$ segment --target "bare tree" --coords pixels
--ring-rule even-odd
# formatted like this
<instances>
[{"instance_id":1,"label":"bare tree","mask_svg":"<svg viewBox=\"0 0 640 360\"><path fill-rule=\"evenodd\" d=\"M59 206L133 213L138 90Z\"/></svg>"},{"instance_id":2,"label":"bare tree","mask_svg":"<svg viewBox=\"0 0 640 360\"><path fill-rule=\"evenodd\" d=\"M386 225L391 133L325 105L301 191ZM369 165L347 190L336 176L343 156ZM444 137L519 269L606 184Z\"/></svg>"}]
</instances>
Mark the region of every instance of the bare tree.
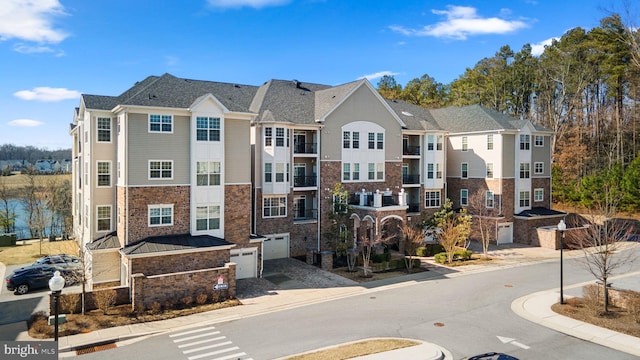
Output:
<instances>
[{"instance_id":1,"label":"bare tree","mask_svg":"<svg viewBox=\"0 0 640 360\"><path fill-rule=\"evenodd\" d=\"M27 225L32 238L38 237L40 241L40 255L42 255L42 244L47 223L46 214L47 210L42 191L42 187L36 173L35 169L31 168L26 172L25 183L22 189L22 202L26 211L27 219Z\"/></svg>"},{"instance_id":2,"label":"bare tree","mask_svg":"<svg viewBox=\"0 0 640 360\"><path fill-rule=\"evenodd\" d=\"M15 205L10 202L12 195L10 190L6 183L4 176L0 176L0 231L7 233L13 233L15 230L15 222L16 218Z\"/></svg>"},{"instance_id":3,"label":"bare tree","mask_svg":"<svg viewBox=\"0 0 640 360\"><path fill-rule=\"evenodd\" d=\"M462 208L457 214L452 208L452 203L450 199L446 199L442 209L434 214L433 225L440 229L436 234L438 241L445 249L447 256L447 261L449 264L453 262L455 251L465 245L471 230L471 216L467 214L466 209Z\"/></svg>"},{"instance_id":4,"label":"bare tree","mask_svg":"<svg viewBox=\"0 0 640 360\"><path fill-rule=\"evenodd\" d=\"M370 272L371 270L370 266L371 260L371 256L373 252L376 247L387 243L389 239L379 236L377 237L374 235L367 236L369 235L363 233L359 237L359 244L361 248L361 252L363 261L363 276L367 277L370 276Z\"/></svg>"},{"instance_id":5,"label":"bare tree","mask_svg":"<svg viewBox=\"0 0 640 360\"><path fill-rule=\"evenodd\" d=\"M405 251L404 261L408 272L411 273L413 268L413 257L416 253L418 247L419 247L424 243L425 233L423 228L411 224L406 221L398 225L401 237L400 241L403 243L403 247Z\"/></svg>"},{"instance_id":6,"label":"bare tree","mask_svg":"<svg viewBox=\"0 0 640 360\"><path fill-rule=\"evenodd\" d=\"M468 204L469 214L474 218L473 225L479 231L483 252L483 256L488 259L488 250L490 242L495 239L496 229L495 231L496 223L495 219L491 217L493 209L488 207L487 206L486 190L480 189L469 198L469 206Z\"/></svg>"}]
</instances>

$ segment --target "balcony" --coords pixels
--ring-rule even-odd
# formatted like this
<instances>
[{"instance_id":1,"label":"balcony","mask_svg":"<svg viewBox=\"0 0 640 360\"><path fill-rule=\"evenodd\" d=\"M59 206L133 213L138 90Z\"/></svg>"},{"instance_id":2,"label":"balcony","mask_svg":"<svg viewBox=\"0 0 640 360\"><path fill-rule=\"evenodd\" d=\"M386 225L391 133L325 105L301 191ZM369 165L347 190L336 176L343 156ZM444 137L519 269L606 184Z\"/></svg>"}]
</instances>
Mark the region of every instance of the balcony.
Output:
<instances>
[{"instance_id":1,"label":"balcony","mask_svg":"<svg viewBox=\"0 0 640 360\"><path fill-rule=\"evenodd\" d=\"M402 183L405 184L420 184L420 175L415 175L403 174Z\"/></svg>"},{"instance_id":2,"label":"balcony","mask_svg":"<svg viewBox=\"0 0 640 360\"><path fill-rule=\"evenodd\" d=\"M352 194L348 200L348 204L354 206L363 206L376 208L394 206L406 206L406 194L403 189L398 193L394 194L390 191L379 192L379 191L374 193L370 192L363 193L359 192Z\"/></svg>"},{"instance_id":3,"label":"balcony","mask_svg":"<svg viewBox=\"0 0 640 360\"><path fill-rule=\"evenodd\" d=\"M294 221L311 220L316 220L317 218L317 209L313 209L297 208L294 207Z\"/></svg>"},{"instance_id":4,"label":"balcony","mask_svg":"<svg viewBox=\"0 0 640 360\"><path fill-rule=\"evenodd\" d=\"M316 187L317 185L317 177L314 175L310 176L294 176L293 179L294 183L294 187Z\"/></svg>"},{"instance_id":5,"label":"balcony","mask_svg":"<svg viewBox=\"0 0 640 360\"><path fill-rule=\"evenodd\" d=\"M416 204L409 203L408 206L407 212L410 213L416 213L420 212L420 204L418 203L414 203Z\"/></svg>"},{"instance_id":6,"label":"balcony","mask_svg":"<svg viewBox=\"0 0 640 360\"><path fill-rule=\"evenodd\" d=\"M294 146L294 154L317 154L317 143L295 143Z\"/></svg>"},{"instance_id":7,"label":"balcony","mask_svg":"<svg viewBox=\"0 0 640 360\"><path fill-rule=\"evenodd\" d=\"M420 155L420 146L403 145L403 155L407 155L409 156L414 155L412 156L419 155Z\"/></svg>"}]
</instances>

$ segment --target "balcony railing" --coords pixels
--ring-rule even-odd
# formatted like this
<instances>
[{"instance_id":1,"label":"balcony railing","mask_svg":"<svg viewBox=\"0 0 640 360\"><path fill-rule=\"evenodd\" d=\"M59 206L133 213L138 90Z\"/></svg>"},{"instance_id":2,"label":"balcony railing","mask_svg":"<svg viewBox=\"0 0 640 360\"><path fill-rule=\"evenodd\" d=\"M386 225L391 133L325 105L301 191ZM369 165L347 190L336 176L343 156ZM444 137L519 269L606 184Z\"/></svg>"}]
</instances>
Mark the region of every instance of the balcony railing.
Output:
<instances>
[{"instance_id":1,"label":"balcony railing","mask_svg":"<svg viewBox=\"0 0 640 360\"><path fill-rule=\"evenodd\" d=\"M407 212L411 213L415 213L420 212L420 204L418 203L413 204L409 203L408 206Z\"/></svg>"},{"instance_id":2,"label":"balcony railing","mask_svg":"<svg viewBox=\"0 0 640 360\"><path fill-rule=\"evenodd\" d=\"M415 175L403 174L403 181L402 179L403 184L419 184L420 182L420 175Z\"/></svg>"},{"instance_id":3,"label":"balcony railing","mask_svg":"<svg viewBox=\"0 0 640 360\"><path fill-rule=\"evenodd\" d=\"M391 195L387 196L383 195L382 198L382 206L394 206L399 205L399 202L397 196ZM360 193L355 193L357 194L352 194L348 200L348 205L360 205ZM365 202L364 206L374 207L374 194L367 194L365 197Z\"/></svg>"},{"instance_id":4,"label":"balcony railing","mask_svg":"<svg viewBox=\"0 0 640 360\"><path fill-rule=\"evenodd\" d=\"M294 145L294 153L297 154L317 154L317 144L315 143L297 143L295 144Z\"/></svg>"},{"instance_id":5,"label":"balcony railing","mask_svg":"<svg viewBox=\"0 0 640 360\"><path fill-rule=\"evenodd\" d=\"M294 220L308 220L317 219L317 209L302 209L294 208Z\"/></svg>"},{"instance_id":6,"label":"balcony railing","mask_svg":"<svg viewBox=\"0 0 640 360\"><path fill-rule=\"evenodd\" d=\"M294 183L294 187L313 187L317 186L317 180L315 175L311 175L313 176L295 176L293 177Z\"/></svg>"},{"instance_id":7,"label":"balcony railing","mask_svg":"<svg viewBox=\"0 0 640 360\"><path fill-rule=\"evenodd\" d=\"M408 146L403 146L403 155L420 155L420 146L412 146L406 145Z\"/></svg>"}]
</instances>

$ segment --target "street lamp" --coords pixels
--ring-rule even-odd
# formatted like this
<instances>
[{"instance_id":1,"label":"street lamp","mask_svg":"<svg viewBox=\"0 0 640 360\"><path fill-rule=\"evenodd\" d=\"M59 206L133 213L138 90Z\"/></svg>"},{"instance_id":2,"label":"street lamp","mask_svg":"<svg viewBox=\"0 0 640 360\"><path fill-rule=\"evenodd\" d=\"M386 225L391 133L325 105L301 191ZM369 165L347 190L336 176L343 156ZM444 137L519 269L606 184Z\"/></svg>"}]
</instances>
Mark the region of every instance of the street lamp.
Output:
<instances>
[{"instance_id":1,"label":"street lamp","mask_svg":"<svg viewBox=\"0 0 640 360\"><path fill-rule=\"evenodd\" d=\"M54 341L58 342L59 308L59 299L61 291L65 284L65 279L61 276L59 271L55 271L53 277L49 280L48 284L51 291L52 291L54 303Z\"/></svg>"},{"instance_id":2,"label":"street lamp","mask_svg":"<svg viewBox=\"0 0 640 360\"><path fill-rule=\"evenodd\" d=\"M557 226L557 228L560 232L561 236L560 241L560 304L564 304L563 287L563 259L564 237L564 232L566 229L566 224L563 219L561 219Z\"/></svg>"}]
</instances>

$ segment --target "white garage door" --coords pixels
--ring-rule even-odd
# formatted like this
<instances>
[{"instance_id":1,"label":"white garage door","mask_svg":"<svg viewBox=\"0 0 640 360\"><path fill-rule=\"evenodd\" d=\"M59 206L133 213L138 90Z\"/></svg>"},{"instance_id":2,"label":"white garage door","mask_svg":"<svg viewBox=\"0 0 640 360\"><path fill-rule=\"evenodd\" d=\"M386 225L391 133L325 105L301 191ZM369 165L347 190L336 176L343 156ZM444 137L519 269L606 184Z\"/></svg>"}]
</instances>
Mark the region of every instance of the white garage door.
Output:
<instances>
[{"instance_id":1,"label":"white garage door","mask_svg":"<svg viewBox=\"0 0 640 360\"><path fill-rule=\"evenodd\" d=\"M281 234L279 235L268 236L264 241L264 260L276 259L281 258L287 258L289 255L289 234Z\"/></svg>"},{"instance_id":2,"label":"white garage door","mask_svg":"<svg viewBox=\"0 0 640 360\"><path fill-rule=\"evenodd\" d=\"M500 244L513 243L513 223L509 222L510 223L504 223L498 224L498 233L497 242L498 246Z\"/></svg>"},{"instance_id":3,"label":"white garage door","mask_svg":"<svg viewBox=\"0 0 640 360\"><path fill-rule=\"evenodd\" d=\"M251 278L257 278L257 248L252 248L250 249L239 249L231 251L231 262L236 263L236 279Z\"/></svg>"}]
</instances>

